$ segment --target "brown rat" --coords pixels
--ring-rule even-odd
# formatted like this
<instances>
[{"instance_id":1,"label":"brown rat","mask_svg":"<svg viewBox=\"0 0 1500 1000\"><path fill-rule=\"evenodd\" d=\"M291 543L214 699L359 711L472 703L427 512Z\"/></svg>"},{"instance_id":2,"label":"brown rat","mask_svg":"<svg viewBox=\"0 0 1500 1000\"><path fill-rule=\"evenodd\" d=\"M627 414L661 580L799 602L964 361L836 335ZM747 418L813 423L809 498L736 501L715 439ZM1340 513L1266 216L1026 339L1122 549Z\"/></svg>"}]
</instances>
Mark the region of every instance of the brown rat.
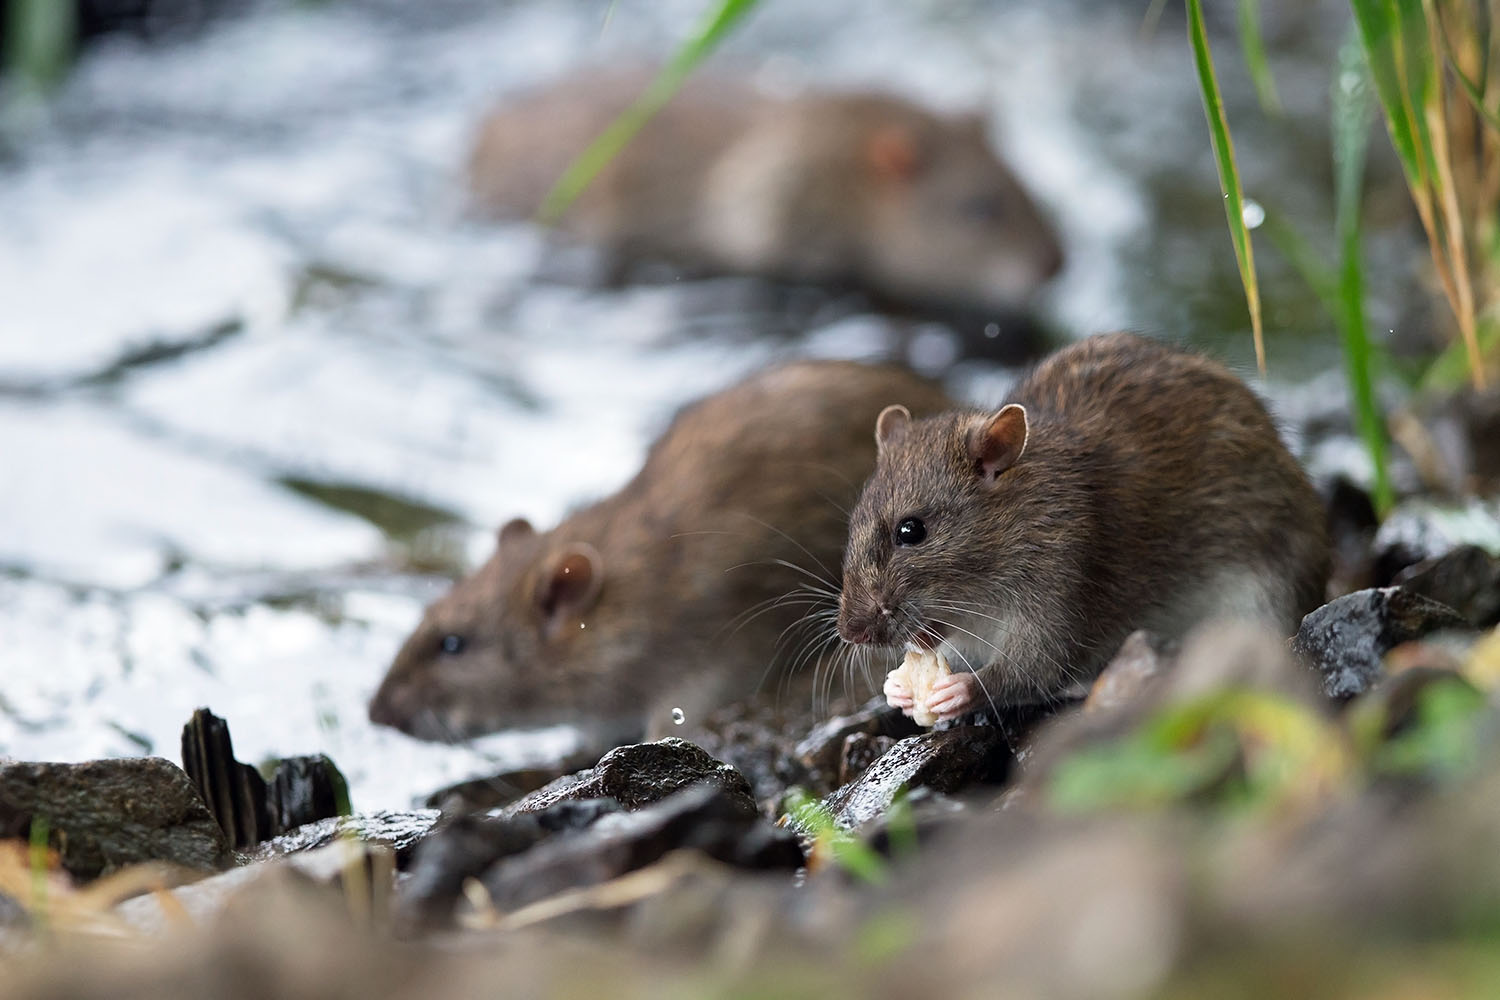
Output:
<instances>
[{"instance_id":1,"label":"brown rat","mask_svg":"<svg viewBox=\"0 0 1500 1000\"><path fill-rule=\"evenodd\" d=\"M820 93L779 100L764 96L742 81L710 76L692 79L597 176L560 221L565 231L628 258L652 258L709 270L860 287L892 300L924 304L1004 308L1019 305L1060 268L1062 256L1056 235L1017 178L994 154L978 117L943 117L895 96L866 93ZM643 73L580 74L503 105L484 121L470 160L470 186L480 207L498 217L530 218L566 167L645 86L650 78Z\"/></svg>"},{"instance_id":2,"label":"brown rat","mask_svg":"<svg viewBox=\"0 0 1500 1000\"><path fill-rule=\"evenodd\" d=\"M1283 445L1264 406L1244 383L1213 361L1126 333L1091 338L1054 353L1015 389L1010 403L995 412L959 411L919 420L895 406L877 419L878 465L851 516L838 628L847 643L939 648L955 672L937 684L925 707L940 718L953 718L977 707L1045 700L1094 677L1128 634L1139 627L1170 638L1205 620L1231 618L1261 621L1289 636L1304 613L1321 603L1331 562L1321 502L1300 466ZM907 710L915 707L899 677L886 683L888 700Z\"/></svg>"},{"instance_id":3,"label":"brown rat","mask_svg":"<svg viewBox=\"0 0 1500 1000\"><path fill-rule=\"evenodd\" d=\"M954 405L936 384L903 369L846 362L798 362L764 371L682 410L651 448L640 472L616 494L579 510L545 533L518 519L501 528L495 555L430 607L399 653L370 705L370 718L427 739L451 739L506 728L561 722L653 722L677 705L694 714L761 687L775 692L783 673L814 652L797 628L817 603L833 611L849 510L876 461L869 427L883 407L899 401L918 413L937 413Z\"/></svg>"}]
</instances>

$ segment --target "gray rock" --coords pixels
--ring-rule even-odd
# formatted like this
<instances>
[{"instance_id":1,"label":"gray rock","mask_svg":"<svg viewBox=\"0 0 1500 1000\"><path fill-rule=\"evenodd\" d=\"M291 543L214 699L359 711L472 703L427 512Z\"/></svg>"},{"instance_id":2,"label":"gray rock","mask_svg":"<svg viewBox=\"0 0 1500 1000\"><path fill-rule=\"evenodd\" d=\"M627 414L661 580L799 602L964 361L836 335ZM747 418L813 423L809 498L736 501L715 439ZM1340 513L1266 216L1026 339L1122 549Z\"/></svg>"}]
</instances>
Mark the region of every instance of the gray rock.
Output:
<instances>
[{"instance_id":1,"label":"gray rock","mask_svg":"<svg viewBox=\"0 0 1500 1000\"><path fill-rule=\"evenodd\" d=\"M700 784L678 792L637 811L606 816L585 831L548 840L534 848L500 861L481 878L495 906L508 911L566 890L600 883L646 866L676 849L696 849L723 863L751 869L794 869L802 865L805 857L794 833L775 827L752 810L746 813L744 799L749 796L714 784Z\"/></svg>"},{"instance_id":2,"label":"gray rock","mask_svg":"<svg viewBox=\"0 0 1500 1000\"><path fill-rule=\"evenodd\" d=\"M961 726L906 738L895 744L854 781L840 788L823 801L836 824L846 828L856 827L883 814L900 790L926 787L949 794L976 782L1000 780L1008 770L1011 754L1001 731L995 726Z\"/></svg>"},{"instance_id":3,"label":"gray rock","mask_svg":"<svg viewBox=\"0 0 1500 1000\"><path fill-rule=\"evenodd\" d=\"M1460 613L1473 625L1480 628L1488 628L1500 623L1500 561L1484 549L1475 545L1461 545L1444 554L1408 567L1396 575L1394 582L1417 594L1447 605Z\"/></svg>"},{"instance_id":4,"label":"gray rock","mask_svg":"<svg viewBox=\"0 0 1500 1000\"><path fill-rule=\"evenodd\" d=\"M27 835L35 819L47 822L50 844L59 851L63 867L75 877L91 879L127 865L147 861L163 861L199 870L218 871L234 864L224 832L199 796L187 774L167 759L153 757L109 759L76 764L50 763L17 763L0 765L0 837Z\"/></svg>"},{"instance_id":5,"label":"gray rock","mask_svg":"<svg viewBox=\"0 0 1500 1000\"><path fill-rule=\"evenodd\" d=\"M366 844L385 847L394 852L399 866L403 866L409 861L413 849L432 829L439 818L437 810L415 810L410 812L379 811L343 817L332 817L308 824L282 835L263 842L245 856L250 861L263 861L286 855L315 850L329 845L341 837L351 838Z\"/></svg>"},{"instance_id":6,"label":"gray rock","mask_svg":"<svg viewBox=\"0 0 1500 1000\"><path fill-rule=\"evenodd\" d=\"M738 771L715 758L694 744L678 738L668 738L657 741L616 748L608 753L592 768L554 781L521 799L506 809L508 815L539 812L565 800L612 798L627 810L636 810L660 801L691 785L706 783L722 789L732 801L738 802L746 816L757 814L757 807L748 783Z\"/></svg>"},{"instance_id":7,"label":"gray rock","mask_svg":"<svg viewBox=\"0 0 1500 1000\"><path fill-rule=\"evenodd\" d=\"M848 738L857 735L903 737L920 733L920 728L898 710L888 705L883 696L877 696L852 714L832 718L818 725L796 746L795 755L814 782L823 781L826 787L846 783L848 779L841 778L841 767Z\"/></svg>"},{"instance_id":8,"label":"gray rock","mask_svg":"<svg viewBox=\"0 0 1500 1000\"><path fill-rule=\"evenodd\" d=\"M1306 615L1292 644L1293 651L1306 660L1320 675L1323 692L1331 698L1346 699L1368 690L1383 677L1383 657L1395 646L1442 630L1471 630L1469 623L1456 610L1398 586L1358 591L1338 599Z\"/></svg>"}]
</instances>

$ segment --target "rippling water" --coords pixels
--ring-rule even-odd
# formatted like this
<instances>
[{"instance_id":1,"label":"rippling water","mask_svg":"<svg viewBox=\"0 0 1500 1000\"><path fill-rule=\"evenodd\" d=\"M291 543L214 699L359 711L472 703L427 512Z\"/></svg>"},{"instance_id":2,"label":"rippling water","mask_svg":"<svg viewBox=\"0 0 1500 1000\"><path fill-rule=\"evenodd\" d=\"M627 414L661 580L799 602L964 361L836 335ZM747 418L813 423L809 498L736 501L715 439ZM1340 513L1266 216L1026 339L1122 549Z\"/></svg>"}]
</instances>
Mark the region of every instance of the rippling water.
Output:
<instances>
[{"instance_id":1,"label":"rippling water","mask_svg":"<svg viewBox=\"0 0 1500 1000\"><path fill-rule=\"evenodd\" d=\"M472 123L489 99L581 63L666 50L699 16L700 3L265 2L192 38L148 47L120 37L92 47L52 106L12 113L0 187L0 756L60 759L151 752L176 758L179 727L199 704L229 717L241 759L325 750L349 773L356 807L403 806L443 782L548 755L572 740L565 730L438 748L369 726L362 708L396 645L451 571L487 552L493 526L518 513L542 523L624 481L673 408L775 355L883 356L897 340L885 319L812 309L794 337L772 301L748 281L671 283L612 291L541 279L543 241L528 226L484 227L463 219L455 176ZM1205 132L1180 24L1143 38L1134 4L1066 2L1000 5L768 0L724 56L755 69L767 86L872 82L951 108L986 107L1004 149L1060 223L1071 259L1041 309L1060 328L1080 333L1120 325L1208 340L1242 363L1250 350ZM1232 57L1223 60L1253 193L1310 219L1326 217L1326 144L1316 130L1332 37L1322 7L1290 5L1274 30L1303 40L1278 63L1293 116L1261 124ZM1299 370L1326 363L1334 339L1305 292L1272 264L1267 273L1276 358ZM909 342L913 361L947 374L960 391L991 395L1012 376L975 363L952 366L951 341L937 328Z\"/></svg>"}]
</instances>

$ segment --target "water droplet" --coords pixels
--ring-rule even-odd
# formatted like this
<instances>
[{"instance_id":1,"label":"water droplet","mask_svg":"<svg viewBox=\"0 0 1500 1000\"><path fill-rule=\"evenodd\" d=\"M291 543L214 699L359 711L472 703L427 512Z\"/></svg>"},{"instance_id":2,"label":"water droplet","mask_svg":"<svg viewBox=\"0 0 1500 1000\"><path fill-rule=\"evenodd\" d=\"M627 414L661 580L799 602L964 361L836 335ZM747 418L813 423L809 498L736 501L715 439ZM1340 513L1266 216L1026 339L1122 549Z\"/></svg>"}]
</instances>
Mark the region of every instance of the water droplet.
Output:
<instances>
[{"instance_id":1,"label":"water droplet","mask_svg":"<svg viewBox=\"0 0 1500 1000\"><path fill-rule=\"evenodd\" d=\"M679 707L672 708L672 720L675 725L683 725L685 721L685 712Z\"/></svg>"},{"instance_id":2,"label":"water droplet","mask_svg":"<svg viewBox=\"0 0 1500 1000\"><path fill-rule=\"evenodd\" d=\"M580 621L579 626L580 630L586 629L586 624Z\"/></svg>"},{"instance_id":3,"label":"water droplet","mask_svg":"<svg viewBox=\"0 0 1500 1000\"><path fill-rule=\"evenodd\" d=\"M1266 216L1264 208L1256 200L1246 198L1242 206L1242 217L1245 225L1250 229L1256 229L1264 223Z\"/></svg>"},{"instance_id":4,"label":"water droplet","mask_svg":"<svg viewBox=\"0 0 1500 1000\"><path fill-rule=\"evenodd\" d=\"M1000 331L999 325L995 323L987 323L984 328L984 334L987 338L992 339L998 338Z\"/></svg>"}]
</instances>

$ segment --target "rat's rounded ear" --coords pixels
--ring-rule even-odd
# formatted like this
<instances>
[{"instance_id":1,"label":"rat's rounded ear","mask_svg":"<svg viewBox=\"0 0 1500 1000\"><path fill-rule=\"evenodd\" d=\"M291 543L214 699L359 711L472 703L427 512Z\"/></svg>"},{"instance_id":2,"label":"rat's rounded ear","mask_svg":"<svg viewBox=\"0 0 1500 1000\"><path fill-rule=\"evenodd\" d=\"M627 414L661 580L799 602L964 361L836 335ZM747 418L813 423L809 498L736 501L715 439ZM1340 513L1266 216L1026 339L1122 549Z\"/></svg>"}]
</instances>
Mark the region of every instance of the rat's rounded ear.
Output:
<instances>
[{"instance_id":1,"label":"rat's rounded ear","mask_svg":"<svg viewBox=\"0 0 1500 1000\"><path fill-rule=\"evenodd\" d=\"M922 158L918 140L909 128L899 124L886 124L876 128L865 141L864 156L868 165L879 179L902 183L913 179L922 169Z\"/></svg>"},{"instance_id":2,"label":"rat's rounded ear","mask_svg":"<svg viewBox=\"0 0 1500 1000\"><path fill-rule=\"evenodd\" d=\"M878 449L883 451L886 447L898 441L906 432L910 425L912 418L908 409L900 405L890 405L881 411L877 418L875 434Z\"/></svg>"},{"instance_id":3,"label":"rat's rounded ear","mask_svg":"<svg viewBox=\"0 0 1500 1000\"><path fill-rule=\"evenodd\" d=\"M976 472L988 483L993 483L999 475L1014 465L1024 452L1028 437L1028 424L1026 409L1018 404L1009 404L994 414L975 423L967 434L967 447Z\"/></svg>"},{"instance_id":4,"label":"rat's rounded ear","mask_svg":"<svg viewBox=\"0 0 1500 1000\"><path fill-rule=\"evenodd\" d=\"M588 612L597 599L603 582L602 557L592 545L575 541L563 547L549 558L537 592L538 609L550 627Z\"/></svg>"},{"instance_id":5,"label":"rat's rounded ear","mask_svg":"<svg viewBox=\"0 0 1500 1000\"><path fill-rule=\"evenodd\" d=\"M499 530L497 536L497 546L502 549L508 546L535 536L535 529L527 519L518 517L507 521Z\"/></svg>"}]
</instances>

